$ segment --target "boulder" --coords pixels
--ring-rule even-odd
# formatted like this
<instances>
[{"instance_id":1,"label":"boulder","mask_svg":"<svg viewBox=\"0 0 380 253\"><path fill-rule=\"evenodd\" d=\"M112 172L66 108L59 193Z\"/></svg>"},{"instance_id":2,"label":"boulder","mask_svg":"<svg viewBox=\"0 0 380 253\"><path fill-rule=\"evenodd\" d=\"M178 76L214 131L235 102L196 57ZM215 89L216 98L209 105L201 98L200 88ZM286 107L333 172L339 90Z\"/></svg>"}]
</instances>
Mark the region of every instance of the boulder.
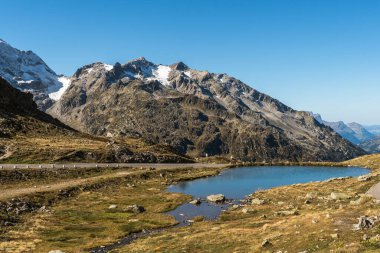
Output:
<instances>
[{"instance_id":1,"label":"boulder","mask_svg":"<svg viewBox=\"0 0 380 253\"><path fill-rule=\"evenodd\" d=\"M222 194L214 194L216 195L211 195L207 196L207 200L211 202L218 203L223 203L225 200L225 196Z\"/></svg>"},{"instance_id":2,"label":"boulder","mask_svg":"<svg viewBox=\"0 0 380 253\"><path fill-rule=\"evenodd\" d=\"M130 205L125 208L124 211L129 212L137 213L141 213L145 211L145 208L142 206L134 204L135 205Z\"/></svg>"},{"instance_id":3,"label":"boulder","mask_svg":"<svg viewBox=\"0 0 380 253\"><path fill-rule=\"evenodd\" d=\"M330 195L330 198L334 200L345 200L350 198L352 197L347 194L343 193L332 192Z\"/></svg>"},{"instance_id":4,"label":"boulder","mask_svg":"<svg viewBox=\"0 0 380 253\"><path fill-rule=\"evenodd\" d=\"M362 216L358 218L358 223L354 225L354 227L356 230L372 228L375 223L375 220L372 218L366 216Z\"/></svg>"},{"instance_id":5,"label":"boulder","mask_svg":"<svg viewBox=\"0 0 380 253\"><path fill-rule=\"evenodd\" d=\"M108 209L116 209L117 207L117 205L113 204L109 206Z\"/></svg>"},{"instance_id":6,"label":"boulder","mask_svg":"<svg viewBox=\"0 0 380 253\"><path fill-rule=\"evenodd\" d=\"M201 204L201 200L199 199L195 199L191 201L188 203L195 205L200 205Z\"/></svg>"},{"instance_id":7,"label":"boulder","mask_svg":"<svg viewBox=\"0 0 380 253\"><path fill-rule=\"evenodd\" d=\"M369 174L365 175L363 175L358 177L358 181L368 181L373 177Z\"/></svg>"}]
</instances>

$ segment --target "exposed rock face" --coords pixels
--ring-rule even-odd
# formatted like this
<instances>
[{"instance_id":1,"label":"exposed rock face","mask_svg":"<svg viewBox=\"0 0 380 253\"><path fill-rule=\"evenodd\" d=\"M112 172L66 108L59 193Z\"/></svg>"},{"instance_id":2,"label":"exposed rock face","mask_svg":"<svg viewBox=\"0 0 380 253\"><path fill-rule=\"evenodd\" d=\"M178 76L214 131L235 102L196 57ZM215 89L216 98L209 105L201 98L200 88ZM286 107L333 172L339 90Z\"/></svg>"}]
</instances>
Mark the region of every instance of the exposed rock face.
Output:
<instances>
[{"instance_id":1,"label":"exposed rock face","mask_svg":"<svg viewBox=\"0 0 380 253\"><path fill-rule=\"evenodd\" d=\"M192 162L189 158L174 152L171 147L150 143L138 138L128 139L120 138L116 139L103 137L102 138L80 133L69 127L38 109L30 93L26 93L14 88L8 83L0 77L0 162L7 162L7 159L20 161L31 162L42 161L46 162L65 161L95 162Z\"/></svg>"},{"instance_id":2,"label":"exposed rock face","mask_svg":"<svg viewBox=\"0 0 380 253\"><path fill-rule=\"evenodd\" d=\"M58 102L49 110L50 114L76 129L95 135L106 136L138 136L157 143L169 144L181 153L193 156L218 155L249 161L280 160L303 161L340 161L361 155L365 152L343 139L329 128L319 123L307 113L294 110L274 99L225 74L216 74L191 69L183 63L174 64L170 66L157 65L140 58L122 65L117 63L112 67L101 62L79 68L71 79L72 83Z\"/></svg>"},{"instance_id":3,"label":"exposed rock face","mask_svg":"<svg viewBox=\"0 0 380 253\"><path fill-rule=\"evenodd\" d=\"M54 100L58 100L60 96L69 84L69 79L58 75L52 70L51 70L41 58L31 51L22 51L14 48L4 41L0 39L0 76L6 80L14 87L23 91L29 91L34 95L34 99L41 110L45 110L53 105Z\"/></svg>"}]
</instances>

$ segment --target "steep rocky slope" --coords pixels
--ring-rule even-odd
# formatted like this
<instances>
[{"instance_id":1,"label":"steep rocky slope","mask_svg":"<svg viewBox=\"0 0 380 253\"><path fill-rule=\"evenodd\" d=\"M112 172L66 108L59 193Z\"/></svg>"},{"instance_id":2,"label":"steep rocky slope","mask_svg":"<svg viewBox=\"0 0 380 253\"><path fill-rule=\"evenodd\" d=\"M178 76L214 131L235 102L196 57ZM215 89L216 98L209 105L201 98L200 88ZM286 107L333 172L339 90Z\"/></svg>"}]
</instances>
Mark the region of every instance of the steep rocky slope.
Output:
<instances>
[{"instance_id":1,"label":"steep rocky slope","mask_svg":"<svg viewBox=\"0 0 380 253\"><path fill-rule=\"evenodd\" d=\"M37 105L33 102L31 93L25 93L18 90L9 85L5 80L0 77L0 163L5 162L27 162L31 163L42 162L76 161L85 162L165 162L170 162L189 161L188 158L173 152L171 148L164 145L158 145L136 138L121 138L115 139L95 137L75 131L49 115L37 109Z\"/></svg>"},{"instance_id":2,"label":"steep rocky slope","mask_svg":"<svg viewBox=\"0 0 380 253\"><path fill-rule=\"evenodd\" d=\"M182 153L194 156L219 155L252 161L273 160L312 161L327 160L338 161L361 155L365 152L343 139L329 128L319 123L307 113L294 110L274 99L225 74L216 74L191 69L182 62L168 66L153 64L142 57L122 65L117 62L113 67L99 62L79 68L71 79L72 83L57 103L48 112L76 129L95 135L106 136L129 136L142 137L156 143L169 144Z\"/></svg>"},{"instance_id":3,"label":"steep rocky slope","mask_svg":"<svg viewBox=\"0 0 380 253\"><path fill-rule=\"evenodd\" d=\"M57 75L41 58L31 51L22 51L12 47L11 45L0 39L0 76L6 80L14 87L23 91L29 91L34 95L34 99L40 109L45 110L53 104L54 100L58 100L61 95L69 84L69 79L61 75L62 76Z\"/></svg>"}]
</instances>

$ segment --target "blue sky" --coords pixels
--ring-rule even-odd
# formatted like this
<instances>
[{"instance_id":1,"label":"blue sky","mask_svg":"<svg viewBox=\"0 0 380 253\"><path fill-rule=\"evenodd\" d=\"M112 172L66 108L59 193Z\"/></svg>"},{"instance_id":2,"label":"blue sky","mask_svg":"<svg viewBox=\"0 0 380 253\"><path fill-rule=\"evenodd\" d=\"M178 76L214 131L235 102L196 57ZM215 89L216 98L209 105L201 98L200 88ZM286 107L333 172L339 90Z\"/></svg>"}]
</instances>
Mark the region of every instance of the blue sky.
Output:
<instances>
[{"instance_id":1,"label":"blue sky","mask_svg":"<svg viewBox=\"0 0 380 253\"><path fill-rule=\"evenodd\" d=\"M97 61L109 63L123 62L142 56L156 63L170 64L181 60L193 68L229 74L242 80L251 86L276 98L297 110L309 110L320 113L329 121L343 120L347 122L355 121L366 124L380 124L380 0L263 0L259 1L193 0L157 0L153 1L103 0L45 0L24 1L16 0L3 0L2 5L2 21L0 25L0 37L18 49L35 51L55 72L70 75L80 66Z\"/></svg>"}]
</instances>

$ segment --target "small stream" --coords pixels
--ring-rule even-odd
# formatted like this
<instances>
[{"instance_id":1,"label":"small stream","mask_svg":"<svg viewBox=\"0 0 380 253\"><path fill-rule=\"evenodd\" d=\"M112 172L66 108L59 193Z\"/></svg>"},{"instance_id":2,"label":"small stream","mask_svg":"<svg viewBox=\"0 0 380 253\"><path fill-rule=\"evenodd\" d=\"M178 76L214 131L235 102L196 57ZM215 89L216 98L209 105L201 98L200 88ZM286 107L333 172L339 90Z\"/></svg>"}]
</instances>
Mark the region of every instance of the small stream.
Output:
<instances>
[{"instance_id":1,"label":"small stream","mask_svg":"<svg viewBox=\"0 0 380 253\"><path fill-rule=\"evenodd\" d=\"M168 189L169 192L177 192L187 194L197 198L201 199L201 205L196 205L185 203L173 210L166 213L174 216L179 223L174 227L191 225L191 220L197 216L202 216L207 220L216 220L220 214L230 206L238 203L248 195L258 190L294 184L321 181L338 177L355 177L369 173L369 170L361 167L334 167L312 166L263 166L259 167L242 167L225 170L216 176L187 181L172 185ZM117 243L103 247L96 248L91 251L93 253L104 253L121 246L126 245L139 238L158 233L168 228L162 228L150 231L144 231L130 235L122 239ZM207 196L213 194L225 194L227 201L222 204L209 203L205 200Z\"/></svg>"}]
</instances>

